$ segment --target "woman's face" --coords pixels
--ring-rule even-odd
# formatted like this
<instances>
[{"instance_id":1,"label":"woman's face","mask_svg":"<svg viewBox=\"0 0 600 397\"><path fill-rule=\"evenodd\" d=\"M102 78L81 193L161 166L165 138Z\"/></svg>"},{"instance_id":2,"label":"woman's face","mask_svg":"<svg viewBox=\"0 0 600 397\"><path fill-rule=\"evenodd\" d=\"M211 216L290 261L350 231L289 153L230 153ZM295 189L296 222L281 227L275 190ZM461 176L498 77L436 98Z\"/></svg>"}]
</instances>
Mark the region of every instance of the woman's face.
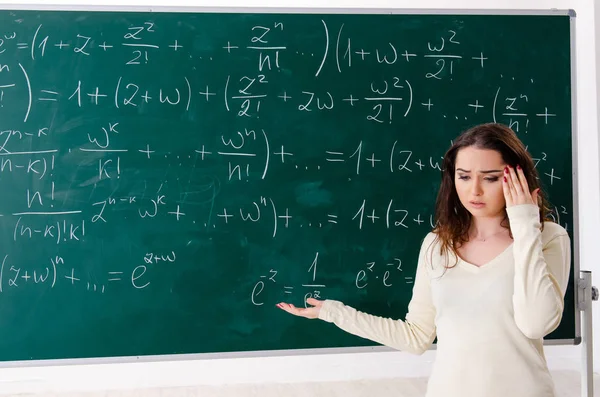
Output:
<instances>
[{"instance_id":1,"label":"woman's face","mask_svg":"<svg viewBox=\"0 0 600 397\"><path fill-rule=\"evenodd\" d=\"M506 204L502 184L503 172L506 165L499 152L493 150L479 149L471 146L460 149L457 154L455 165L455 185L458 196L464 207L475 217L495 217L503 214Z\"/></svg>"}]
</instances>

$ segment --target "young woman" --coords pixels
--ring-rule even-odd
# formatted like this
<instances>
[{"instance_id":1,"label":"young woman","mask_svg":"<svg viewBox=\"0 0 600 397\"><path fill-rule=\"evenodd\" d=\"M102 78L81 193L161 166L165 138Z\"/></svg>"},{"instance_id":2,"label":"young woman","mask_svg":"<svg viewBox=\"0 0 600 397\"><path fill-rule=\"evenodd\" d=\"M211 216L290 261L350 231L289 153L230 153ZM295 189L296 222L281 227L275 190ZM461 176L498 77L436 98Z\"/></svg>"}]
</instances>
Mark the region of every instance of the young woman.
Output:
<instances>
[{"instance_id":1,"label":"young woman","mask_svg":"<svg viewBox=\"0 0 600 397\"><path fill-rule=\"evenodd\" d=\"M309 299L310 308L299 308L287 303L278 303L278 307L294 315L331 322L345 331L403 351L420 354L429 348L437 335L436 359L428 382L427 397L555 397L555 390L543 353L543 338L560 324L570 269L570 239L565 229L547 219L548 213L532 159L512 129L499 124L484 124L469 129L459 136L444 157L442 179L436 204L437 227L424 238L420 251L412 297L404 321L378 317L360 312L338 301Z\"/></svg>"}]
</instances>

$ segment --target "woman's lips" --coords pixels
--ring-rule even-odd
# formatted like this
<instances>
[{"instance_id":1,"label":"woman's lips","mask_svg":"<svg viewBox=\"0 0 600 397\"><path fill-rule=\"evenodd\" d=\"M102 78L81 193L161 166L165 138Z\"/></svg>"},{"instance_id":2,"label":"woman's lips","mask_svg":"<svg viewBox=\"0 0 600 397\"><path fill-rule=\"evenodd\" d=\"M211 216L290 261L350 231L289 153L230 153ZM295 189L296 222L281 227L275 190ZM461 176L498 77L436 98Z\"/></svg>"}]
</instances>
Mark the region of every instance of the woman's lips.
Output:
<instances>
[{"instance_id":1,"label":"woman's lips","mask_svg":"<svg viewBox=\"0 0 600 397\"><path fill-rule=\"evenodd\" d=\"M470 201L471 206L475 207L476 208L483 208L485 205L485 203L481 202L474 201Z\"/></svg>"}]
</instances>

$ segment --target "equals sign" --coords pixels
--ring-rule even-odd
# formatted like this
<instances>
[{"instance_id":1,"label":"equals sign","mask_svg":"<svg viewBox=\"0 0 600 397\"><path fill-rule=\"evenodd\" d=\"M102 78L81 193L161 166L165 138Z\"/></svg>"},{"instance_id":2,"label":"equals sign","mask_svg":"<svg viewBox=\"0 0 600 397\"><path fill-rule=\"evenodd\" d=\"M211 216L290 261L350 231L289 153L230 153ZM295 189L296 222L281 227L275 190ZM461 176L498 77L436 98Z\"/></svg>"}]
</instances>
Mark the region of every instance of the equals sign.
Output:
<instances>
[{"instance_id":1,"label":"equals sign","mask_svg":"<svg viewBox=\"0 0 600 397\"><path fill-rule=\"evenodd\" d=\"M28 43L17 43L17 48L20 49L27 49L28 47Z\"/></svg>"},{"instance_id":2,"label":"equals sign","mask_svg":"<svg viewBox=\"0 0 600 397\"><path fill-rule=\"evenodd\" d=\"M124 273L122 272L109 272L109 275L113 276L116 275L120 275ZM119 281L122 279L119 277L117 278L109 278L108 281Z\"/></svg>"},{"instance_id":3,"label":"equals sign","mask_svg":"<svg viewBox=\"0 0 600 397\"><path fill-rule=\"evenodd\" d=\"M413 278L414 277L405 277L405 280L407 284L412 284L414 283Z\"/></svg>"},{"instance_id":4,"label":"equals sign","mask_svg":"<svg viewBox=\"0 0 600 397\"><path fill-rule=\"evenodd\" d=\"M331 158L327 157L326 160L326 161L335 162L343 162L346 160L339 158ZM343 156L344 154L345 153L337 152L326 151L326 152L328 155L339 156Z\"/></svg>"},{"instance_id":5,"label":"equals sign","mask_svg":"<svg viewBox=\"0 0 600 397\"><path fill-rule=\"evenodd\" d=\"M287 294L291 294L293 292L288 290L292 290L294 288L292 287L286 287L288 286L284 287L285 291L283 291Z\"/></svg>"},{"instance_id":6,"label":"equals sign","mask_svg":"<svg viewBox=\"0 0 600 397\"><path fill-rule=\"evenodd\" d=\"M58 94L58 92L46 90L41 90L42 93L47 94L48 97L41 97L37 99L40 101L56 101L58 100L54 97L50 97L53 96L57 96Z\"/></svg>"},{"instance_id":7,"label":"equals sign","mask_svg":"<svg viewBox=\"0 0 600 397\"><path fill-rule=\"evenodd\" d=\"M335 215L328 214L328 218L332 218L327 221L330 223L332 223L337 224L337 220L335 220L335 219L339 218Z\"/></svg>"}]
</instances>

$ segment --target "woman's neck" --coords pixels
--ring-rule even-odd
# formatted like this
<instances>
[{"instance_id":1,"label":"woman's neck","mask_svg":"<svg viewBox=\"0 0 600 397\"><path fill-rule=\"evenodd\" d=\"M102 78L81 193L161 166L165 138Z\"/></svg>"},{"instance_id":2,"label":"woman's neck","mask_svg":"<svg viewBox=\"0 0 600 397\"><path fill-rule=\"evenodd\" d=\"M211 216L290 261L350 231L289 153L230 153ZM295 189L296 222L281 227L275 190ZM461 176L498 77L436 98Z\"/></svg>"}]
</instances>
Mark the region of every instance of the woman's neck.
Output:
<instances>
[{"instance_id":1,"label":"woman's neck","mask_svg":"<svg viewBox=\"0 0 600 397\"><path fill-rule=\"evenodd\" d=\"M508 232L508 230L501 225L503 218L501 215L496 217L473 217L472 220L469 235L476 239L485 239L491 236L495 235L500 234L505 231Z\"/></svg>"}]
</instances>

